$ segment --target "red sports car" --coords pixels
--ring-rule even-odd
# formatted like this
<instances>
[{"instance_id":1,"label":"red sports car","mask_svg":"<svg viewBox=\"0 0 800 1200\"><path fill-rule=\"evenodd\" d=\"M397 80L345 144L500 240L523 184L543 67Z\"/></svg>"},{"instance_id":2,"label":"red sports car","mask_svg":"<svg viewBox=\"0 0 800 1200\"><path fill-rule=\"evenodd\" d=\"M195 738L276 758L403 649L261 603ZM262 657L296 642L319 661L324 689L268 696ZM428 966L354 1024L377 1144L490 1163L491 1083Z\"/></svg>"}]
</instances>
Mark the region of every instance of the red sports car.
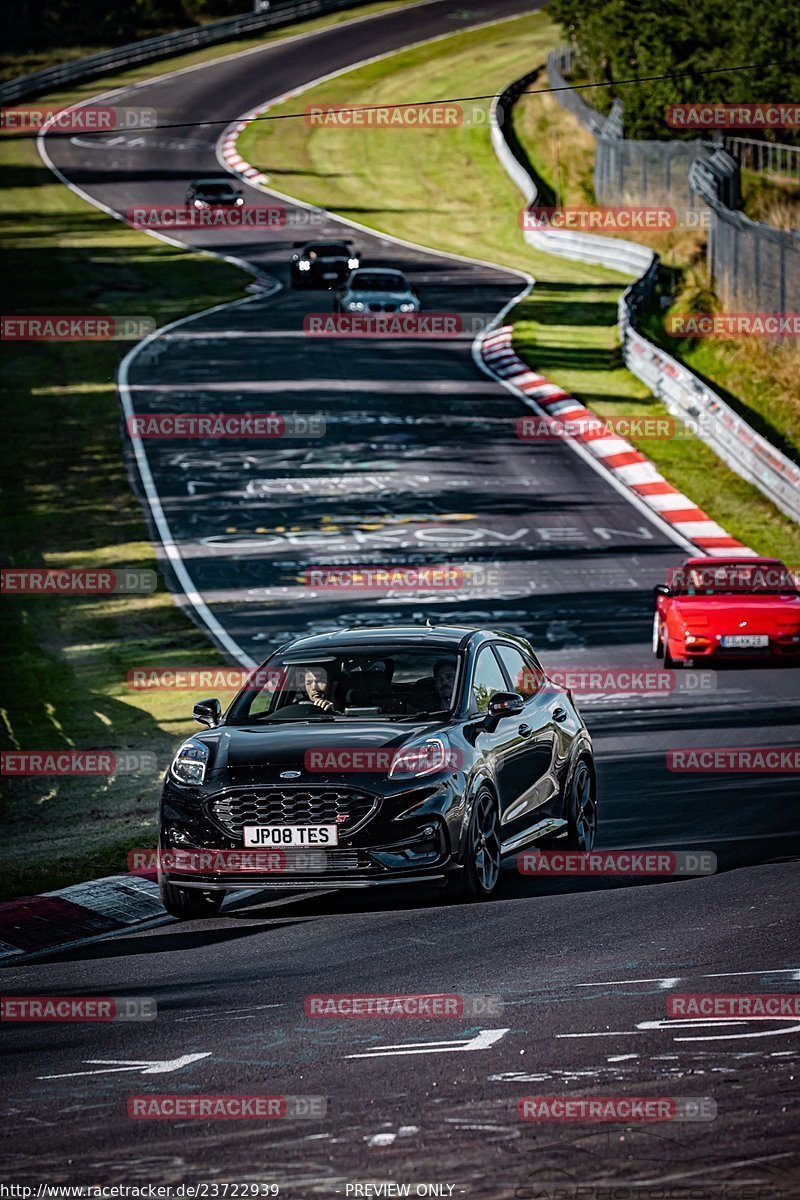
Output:
<instances>
[{"instance_id":1,"label":"red sports car","mask_svg":"<svg viewBox=\"0 0 800 1200\"><path fill-rule=\"evenodd\" d=\"M800 664L800 590L791 572L779 559L757 557L734 559L695 557L669 572L667 583L655 586L656 606L653 628L653 651L668 667L689 664L698 659L794 659Z\"/></svg>"}]
</instances>

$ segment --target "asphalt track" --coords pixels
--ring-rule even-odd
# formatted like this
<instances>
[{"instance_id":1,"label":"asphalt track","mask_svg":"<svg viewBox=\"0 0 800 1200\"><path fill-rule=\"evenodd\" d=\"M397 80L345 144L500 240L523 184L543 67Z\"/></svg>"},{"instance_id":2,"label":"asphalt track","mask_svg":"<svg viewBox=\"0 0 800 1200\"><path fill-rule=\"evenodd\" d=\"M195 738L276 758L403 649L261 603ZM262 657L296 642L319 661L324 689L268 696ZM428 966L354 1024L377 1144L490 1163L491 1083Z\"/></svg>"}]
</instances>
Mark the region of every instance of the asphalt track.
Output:
<instances>
[{"instance_id":1,"label":"asphalt track","mask_svg":"<svg viewBox=\"0 0 800 1200\"><path fill-rule=\"evenodd\" d=\"M453 1196L537 1196L582 1185L630 1187L614 1196L675 1194L740 1195L750 1182L790 1197L800 1181L797 1132L792 1110L798 1023L783 1021L664 1027L666 992L797 991L797 777L671 774L664 751L679 746L785 746L797 742L797 671L730 670L718 673L713 691L689 687L690 675L670 694L592 696L584 706L600 760L601 845L711 850L719 856L716 876L670 881L530 880L509 871L503 899L484 905L447 906L435 895L240 900L212 923L152 928L6 971L3 993L152 995L160 1017L151 1024L6 1027L7 1068L4 1159L9 1180L109 1183L259 1180L280 1183L282 1196L345 1195L348 1183L453 1184ZM329 309L330 297L288 288L288 251L304 230L180 237L243 258L285 286L184 324L131 360L129 380L135 411L285 411L326 416L326 438L264 445L148 442L147 459L180 560L228 647L235 641L243 660L259 660L276 642L303 631L430 617L515 629L531 637L549 666L649 667L650 589L683 551L562 443L530 446L514 436L521 405L473 363L470 337L434 342L310 340L301 330L305 313ZM404 13L389 14L140 86L119 101L153 106L169 122L227 119L346 64L460 27L530 9L521 1L464 6L443 0ZM189 179L217 171L217 125L141 134L131 145L48 139L47 154L71 183L116 212L136 203L180 204ZM500 310L524 285L508 272L427 253L360 232L354 235L365 261L405 269L428 309L485 314ZM500 570L501 585L453 596L346 597L303 589L297 578L313 563L443 563ZM328 1098L325 1118L270 1123L130 1121L127 1096L153 1092L319 1095ZM712 1097L717 1119L626 1126L519 1122L515 1103L526 1094ZM306 994L459 992L503 997L504 1014L467 1020L310 1020L303 1015ZM121 1064L170 1062L159 1076ZM342 229L328 218L307 235Z\"/></svg>"}]
</instances>

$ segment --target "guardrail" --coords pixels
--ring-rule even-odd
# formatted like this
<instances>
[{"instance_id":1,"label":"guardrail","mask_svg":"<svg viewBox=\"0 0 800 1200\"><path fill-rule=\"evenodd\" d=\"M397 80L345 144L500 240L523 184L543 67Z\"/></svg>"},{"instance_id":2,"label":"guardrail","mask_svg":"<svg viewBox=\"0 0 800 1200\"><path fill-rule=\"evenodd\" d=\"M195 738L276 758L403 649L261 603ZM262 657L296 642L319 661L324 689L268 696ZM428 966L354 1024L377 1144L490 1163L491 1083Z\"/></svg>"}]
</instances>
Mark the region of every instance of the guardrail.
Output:
<instances>
[{"instance_id":1,"label":"guardrail","mask_svg":"<svg viewBox=\"0 0 800 1200\"><path fill-rule=\"evenodd\" d=\"M743 420L719 395L683 365L640 334L633 322L652 296L659 269L659 258L651 249L620 239L560 230L525 228L523 235L526 241L537 248L578 261L600 263L625 273L639 276L619 299L618 319L622 352L626 366L661 400L671 415L681 420L741 477L753 484L785 514L800 522L800 468ZM507 135L515 142L509 111L515 99L537 72L515 82L493 100L490 118L491 137L496 156L522 192L529 210L537 205L538 187L525 162L513 151ZM498 109L505 117L501 127Z\"/></svg>"},{"instance_id":2,"label":"guardrail","mask_svg":"<svg viewBox=\"0 0 800 1200\"><path fill-rule=\"evenodd\" d=\"M12 80L0 85L0 103L7 105L48 91L63 84L96 77L117 69L157 60L195 49L220 43L234 38L287 24L297 20L364 5L370 0L291 0L262 14L248 14L132 43Z\"/></svg>"},{"instance_id":3,"label":"guardrail","mask_svg":"<svg viewBox=\"0 0 800 1200\"><path fill-rule=\"evenodd\" d=\"M722 140L723 146L737 161L742 168L765 174L783 177L795 181L800 181L800 148L761 140L729 136L725 136Z\"/></svg>"}]
</instances>

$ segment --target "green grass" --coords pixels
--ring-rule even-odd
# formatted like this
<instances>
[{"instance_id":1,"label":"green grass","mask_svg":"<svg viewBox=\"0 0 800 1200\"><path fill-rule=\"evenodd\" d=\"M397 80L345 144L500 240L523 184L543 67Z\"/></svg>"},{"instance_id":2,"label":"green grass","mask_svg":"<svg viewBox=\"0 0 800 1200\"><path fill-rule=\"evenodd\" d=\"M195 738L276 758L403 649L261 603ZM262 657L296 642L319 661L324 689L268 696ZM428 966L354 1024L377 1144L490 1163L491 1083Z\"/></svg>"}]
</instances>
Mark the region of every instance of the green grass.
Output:
<instances>
[{"instance_id":1,"label":"green grass","mask_svg":"<svg viewBox=\"0 0 800 1200\"><path fill-rule=\"evenodd\" d=\"M116 364L128 345L112 342L2 344L5 423L0 459L6 483L2 520L4 560L15 566L157 568L142 512L130 486L121 455L120 414L114 382ZM125 748L154 750L161 765L178 738L192 726L186 718L195 697L179 692L130 692L125 681L129 668L156 659L163 665L221 661L199 631L180 613L162 581L154 595L81 598L3 597L0 607L5 685L0 736L4 749ZM8 274L15 281L13 303L16 312L147 314L158 324L240 295L249 277L223 262L171 248L115 222L62 187L39 162L33 142L0 145L6 187L0 219ZM134 839L152 841L158 775L105 779L4 778L3 823L3 894L82 879Z\"/></svg>"},{"instance_id":2,"label":"green grass","mask_svg":"<svg viewBox=\"0 0 800 1200\"><path fill-rule=\"evenodd\" d=\"M243 157L271 176L276 188L395 236L529 271L537 281L533 293L513 311L516 349L535 367L602 416L638 414L664 415L666 410L621 363L616 324L617 298L628 280L601 267L570 262L534 250L523 242L518 220L522 197L494 157L486 123L446 130L309 127L302 121L283 120L251 124L238 142ZM547 50L558 42L558 30L539 12L405 51L313 88L272 111L276 113L302 113L311 104L391 104L426 98L493 93L545 61ZM735 536L764 553L800 562L800 538L796 526L752 487L726 468L708 447L694 437L671 442L632 438L666 475ZM590 201L592 140L547 97L524 98L518 129L531 161L552 187L565 190L574 204ZM664 254L684 254L685 237L681 232L660 248Z\"/></svg>"},{"instance_id":3,"label":"green grass","mask_svg":"<svg viewBox=\"0 0 800 1200\"><path fill-rule=\"evenodd\" d=\"M125 868L125 850L154 843L158 776L179 739L196 727L188 715L199 694L188 691L130 691L126 673L135 666L216 666L224 661L196 626L181 613L159 577L159 590L151 596L75 598L4 597L0 601L4 687L0 710L0 745L4 749L122 748L156 752L160 772L113 778L3 778L0 810L4 829L0 897L47 889ZM0 459L6 484L2 514L3 563L20 567L157 567L148 531L123 463L114 370L130 343L2 343L4 425ZM250 276L216 259L170 247L111 219L60 185L40 161L33 139L0 139L0 165L4 186L0 214L7 277L14 285L4 311L28 313L148 315L160 324L242 295ZM40 99L43 104L69 104L115 84L130 83L270 40L345 20L353 13L342 13L242 43L229 44L140 68ZM360 10L361 15L395 5L375 4Z\"/></svg>"}]
</instances>

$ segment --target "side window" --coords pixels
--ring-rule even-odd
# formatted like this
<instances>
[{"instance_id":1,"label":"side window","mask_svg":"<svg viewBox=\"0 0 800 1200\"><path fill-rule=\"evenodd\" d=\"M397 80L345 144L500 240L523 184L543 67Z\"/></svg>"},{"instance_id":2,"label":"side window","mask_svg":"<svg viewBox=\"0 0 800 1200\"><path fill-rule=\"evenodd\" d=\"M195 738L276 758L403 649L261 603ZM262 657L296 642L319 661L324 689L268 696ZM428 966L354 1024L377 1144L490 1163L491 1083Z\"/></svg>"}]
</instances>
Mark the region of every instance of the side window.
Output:
<instances>
[{"instance_id":1,"label":"side window","mask_svg":"<svg viewBox=\"0 0 800 1200\"><path fill-rule=\"evenodd\" d=\"M509 645L497 645L496 650L511 680L512 689L518 693L526 700L535 695L542 686L543 678L542 672L537 668L515 648Z\"/></svg>"},{"instance_id":2,"label":"side window","mask_svg":"<svg viewBox=\"0 0 800 1200\"><path fill-rule=\"evenodd\" d=\"M499 664L490 646L485 646L478 654L474 667L471 687L472 707L484 712L488 709L489 700L494 693L507 690L507 685Z\"/></svg>"}]
</instances>

